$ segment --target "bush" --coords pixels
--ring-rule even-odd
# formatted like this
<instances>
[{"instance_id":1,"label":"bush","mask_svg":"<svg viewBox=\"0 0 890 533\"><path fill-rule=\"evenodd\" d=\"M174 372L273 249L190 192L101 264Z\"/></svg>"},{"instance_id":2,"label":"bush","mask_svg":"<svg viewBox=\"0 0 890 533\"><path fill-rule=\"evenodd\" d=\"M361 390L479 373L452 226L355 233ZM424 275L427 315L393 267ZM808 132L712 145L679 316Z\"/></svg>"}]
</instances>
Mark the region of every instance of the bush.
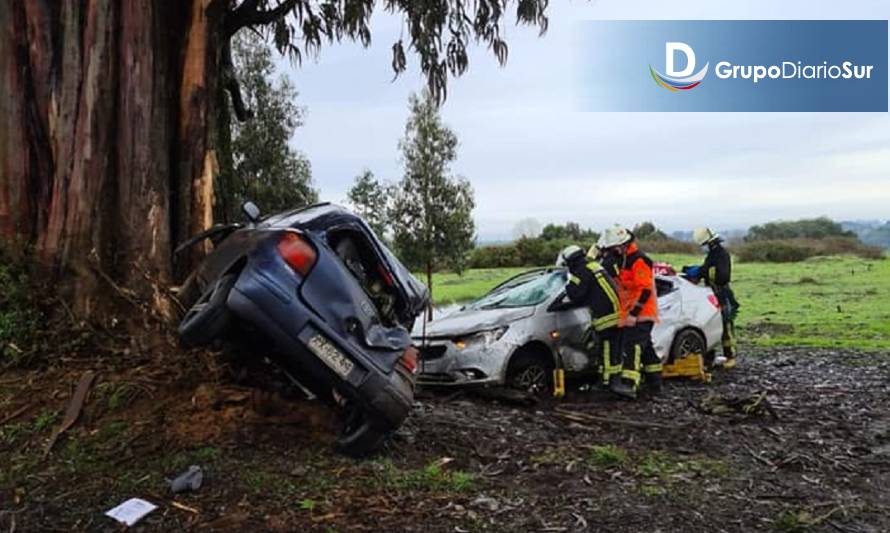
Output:
<instances>
[{"instance_id":1,"label":"bush","mask_svg":"<svg viewBox=\"0 0 890 533\"><path fill-rule=\"evenodd\" d=\"M884 251L880 248L866 245L854 238L840 237L829 237L820 239L790 239L749 241L733 246L732 251L739 260L747 262L796 262L817 256L844 255L853 255L868 259L883 259Z\"/></svg>"},{"instance_id":2,"label":"bush","mask_svg":"<svg viewBox=\"0 0 890 533\"><path fill-rule=\"evenodd\" d=\"M843 229L841 225L826 217L811 219L802 219L795 221L779 221L753 226L749 229L748 234L745 238L746 241L770 241L784 239L820 239L836 237L845 238L856 238L855 233Z\"/></svg>"},{"instance_id":3,"label":"bush","mask_svg":"<svg viewBox=\"0 0 890 533\"><path fill-rule=\"evenodd\" d=\"M11 261L4 254L0 254L0 367L21 362L29 356L32 350L33 341L41 325L42 315L38 309L37 302L29 273L20 261Z\"/></svg>"}]
</instances>

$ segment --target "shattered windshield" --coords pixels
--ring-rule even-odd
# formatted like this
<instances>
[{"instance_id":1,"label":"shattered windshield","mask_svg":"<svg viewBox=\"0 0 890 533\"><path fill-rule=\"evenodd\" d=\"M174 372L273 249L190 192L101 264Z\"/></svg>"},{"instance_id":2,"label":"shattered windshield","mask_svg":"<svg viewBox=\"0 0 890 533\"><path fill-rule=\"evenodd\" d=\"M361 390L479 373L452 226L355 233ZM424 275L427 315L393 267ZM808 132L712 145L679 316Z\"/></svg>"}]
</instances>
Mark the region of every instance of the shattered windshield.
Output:
<instances>
[{"instance_id":1,"label":"shattered windshield","mask_svg":"<svg viewBox=\"0 0 890 533\"><path fill-rule=\"evenodd\" d=\"M486 309L520 307L538 305L561 290L566 282L566 274L562 271L556 271L547 273L519 285L487 295L468 306L469 309Z\"/></svg>"}]
</instances>

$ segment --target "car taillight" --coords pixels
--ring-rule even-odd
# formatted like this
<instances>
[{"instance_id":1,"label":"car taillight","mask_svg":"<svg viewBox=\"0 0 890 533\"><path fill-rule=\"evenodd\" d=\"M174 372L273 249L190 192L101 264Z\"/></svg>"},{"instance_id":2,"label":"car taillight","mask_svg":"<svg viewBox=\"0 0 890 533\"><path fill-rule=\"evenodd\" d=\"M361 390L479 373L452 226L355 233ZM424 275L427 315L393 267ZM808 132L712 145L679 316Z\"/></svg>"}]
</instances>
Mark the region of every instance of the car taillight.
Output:
<instances>
[{"instance_id":1,"label":"car taillight","mask_svg":"<svg viewBox=\"0 0 890 533\"><path fill-rule=\"evenodd\" d=\"M401 357L400 362L404 368L406 368L412 375L417 371L418 350L412 346L409 346L405 351Z\"/></svg>"},{"instance_id":2,"label":"car taillight","mask_svg":"<svg viewBox=\"0 0 890 533\"><path fill-rule=\"evenodd\" d=\"M716 296L712 294L708 295L708 300L715 308L720 309L720 304Z\"/></svg>"},{"instance_id":3,"label":"car taillight","mask_svg":"<svg viewBox=\"0 0 890 533\"><path fill-rule=\"evenodd\" d=\"M278 243L277 248L279 253L288 265L294 270L304 276L307 275L315 263L317 258L317 254L312 246L298 234L290 232L286 232L281 237Z\"/></svg>"}]
</instances>

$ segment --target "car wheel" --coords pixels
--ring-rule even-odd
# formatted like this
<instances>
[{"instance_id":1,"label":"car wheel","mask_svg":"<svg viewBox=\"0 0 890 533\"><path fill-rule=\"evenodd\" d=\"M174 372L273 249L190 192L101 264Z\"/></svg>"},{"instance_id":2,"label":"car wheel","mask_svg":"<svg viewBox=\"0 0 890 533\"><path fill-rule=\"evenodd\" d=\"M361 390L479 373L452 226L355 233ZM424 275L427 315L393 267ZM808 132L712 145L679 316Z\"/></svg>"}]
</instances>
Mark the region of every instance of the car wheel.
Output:
<instances>
[{"instance_id":1,"label":"car wheel","mask_svg":"<svg viewBox=\"0 0 890 533\"><path fill-rule=\"evenodd\" d=\"M365 457L380 449L386 434L375 427L361 409L349 403L344 409L344 422L336 442L336 446L339 451L349 456L358 458Z\"/></svg>"},{"instance_id":2,"label":"car wheel","mask_svg":"<svg viewBox=\"0 0 890 533\"><path fill-rule=\"evenodd\" d=\"M513 357L509 365L506 380L508 387L538 395L542 395L552 391L553 365L543 354L527 349L520 349Z\"/></svg>"},{"instance_id":3,"label":"car wheel","mask_svg":"<svg viewBox=\"0 0 890 533\"><path fill-rule=\"evenodd\" d=\"M226 304L226 300L237 279L237 273L223 275L204 292L186 313L179 325L178 332L180 338L187 346L202 346L208 344L223 333L231 321L231 314Z\"/></svg>"},{"instance_id":4,"label":"car wheel","mask_svg":"<svg viewBox=\"0 0 890 533\"><path fill-rule=\"evenodd\" d=\"M706 357L706 341L702 334L696 330L692 329L684 329L677 334L672 345L669 362L673 362L677 360L682 359L692 354L698 354Z\"/></svg>"}]
</instances>

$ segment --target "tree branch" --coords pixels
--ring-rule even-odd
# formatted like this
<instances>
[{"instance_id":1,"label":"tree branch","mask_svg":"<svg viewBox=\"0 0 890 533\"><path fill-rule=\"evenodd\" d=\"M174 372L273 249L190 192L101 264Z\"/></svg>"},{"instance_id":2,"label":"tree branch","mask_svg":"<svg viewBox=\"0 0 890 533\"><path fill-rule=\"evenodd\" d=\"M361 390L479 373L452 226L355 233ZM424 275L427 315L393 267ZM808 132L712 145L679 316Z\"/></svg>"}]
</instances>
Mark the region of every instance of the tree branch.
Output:
<instances>
[{"instance_id":1,"label":"tree branch","mask_svg":"<svg viewBox=\"0 0 890 533\"><path fill-rule=\"evenodd\" d=\"M245 0L241 5L227 14L225 25L226 37L230 37L244 27L269 24L278 20L289 13L301 0L285 0L280 3L274 8L267 10L257 10L259 0Z\"/></svg>"}]
</instances>

